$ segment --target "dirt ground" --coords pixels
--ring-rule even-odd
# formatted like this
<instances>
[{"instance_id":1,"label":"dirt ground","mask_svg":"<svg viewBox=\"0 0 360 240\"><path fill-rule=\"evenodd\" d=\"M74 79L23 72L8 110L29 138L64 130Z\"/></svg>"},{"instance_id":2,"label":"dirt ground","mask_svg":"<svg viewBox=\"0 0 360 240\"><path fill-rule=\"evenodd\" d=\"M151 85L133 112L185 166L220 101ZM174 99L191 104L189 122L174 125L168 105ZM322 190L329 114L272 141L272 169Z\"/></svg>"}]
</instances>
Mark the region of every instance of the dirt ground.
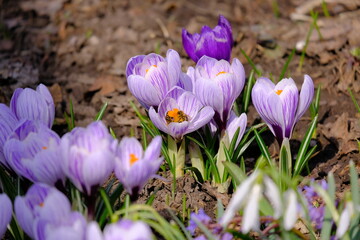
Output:
<instances>
[{"instance_id":1,"label":"dirt ground","mask_svg":"<svg viewBox=\"0 0 360 240\"><path fill-rule=\"evenodd\" d=\"M301 52L297 51L290 64L286 76L290 76L301 86L304 74L310 75L316 86L321 85L319 121L315 143L319 145L317 155L310 160L310 178L323 179L330 171L334 172L340 196L349 184L349 161L353 159L360 173L360 161L357 140L360 136L359 116L347 90L349 87L360 101L360 60L352 55L351 51L360 45L360 0L326 0L330 17L325 17L320 0L278 0L278 11L274 10L274 0L212 0L173 0L29 0L0 0L0 102L8 103L15 88L22 87L33 87L42 82L50 88L56 104L56 122L54 129L62 135L66 129L64 111L69 112L70 98L74 106L76 126L87 126L106 101L109 105L103 120L113 129L119 138L132 132L138 137L141 133L140 124L128 102L133 101L140 106L128 90L125 75L126 62L132 56L154 52L164 55L169 47L177 50L182 58L183 70L195 65L186 55L181 42L181 29L186 28L190 33L199 32L202 25L216 26L219 14L224 15L232 25L235 44L231 57L240 58L249 76L251 67L239 49L243 49L265 76L277 78L293 48L304 43L312 21L309 13L311 9L319 13L318 23L322 37L314 30L310 39L302 69L298 68ZM198 184L189 174L184 179L179 179L175 199L170 202L166 201L171 195L171 184L158 180L151 181L143 192L140 201L157 191L154 207L160 211L168 205L176 209L181 209L183 196L187 196L187 209L204 208L211 213L219 197L226 205L229 195L220 195L208 184ZM295 153L310 121L308 112L296 126L291 143ZM248 115L248 126L260 121L259 116L251 106ZM271 153L275 156L277 145L268 133L265 140L270 146ZM251 164L259 153L255 146L252 153L246 153L246 162Z\"/></svg>"}]
</instances>

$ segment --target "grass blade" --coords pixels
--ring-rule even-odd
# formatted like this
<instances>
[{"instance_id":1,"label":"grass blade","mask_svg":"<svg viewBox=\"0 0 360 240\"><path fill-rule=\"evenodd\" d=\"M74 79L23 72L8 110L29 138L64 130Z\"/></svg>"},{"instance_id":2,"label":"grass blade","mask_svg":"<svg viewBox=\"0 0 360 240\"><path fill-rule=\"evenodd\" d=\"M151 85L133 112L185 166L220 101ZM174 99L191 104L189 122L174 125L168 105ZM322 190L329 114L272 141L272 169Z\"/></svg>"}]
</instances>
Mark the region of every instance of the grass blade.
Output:
<instances>
[{"instance_id":1,"label":"grass blade","mask_svg":"<svg viewBox=\"0 0 360 240\"><path fill-rule=\"evenodd\" d=\"M321 231L321 235L322 239L330 239L333 222L331 217L331 213L329 209L325 206L324 220L323 222ZM333 174L330 172L328 175L328 188L327 190L329 194L329 196L332 202L336 201L335 200L335 182Z\"/></svg>"},{"instance_id":2,"label":"grass blade","mask_svg":"<svg viewBox=\"0 0 360 240\"><path fill-rule=\"evenodd\" d=\"M251 65L253 69L256 73L259 77L260 76L262 75L261 71L257 69L255 64L254 63L250 58L245 52L244 50L240 48L241 53L242 53L247 60L250 65Z\"/></svg>"},{"instance_id":3,"label":"grass blade","mask_svg":"<svg viewBox=\"0 0 360 240\"><path fill-rule=\"evenodd\" d=\"M245 114L248 110L249 105L251 96L251 92L253 85L255 81L254 80L254 69L252 69L249 77L247 85L246 85L243 97L242 104L242 112L245 112Z\"/></svg>"},{"instance_id":4,"label":"grass blade","mask_svg":"<svg viewBox=\"0 0 360 240\"><path fill-rule=\"evenodd\" d=\"M295 53L296 49L295 47L291 52L286 62L285 61L285 65L284 65L278 80L279 81L283 79L288 68L288 66L292 59Z\"/></svg>"},{"instance_id":5,"label":"grass blade","mask_svg":"<svg viewBox=\"0 0 360 240\"><path fill-rule=\"evenodd\" d=\"M267 161L269 166L273 166L270 154L268 148L260 135L256 129L254 129L255 136L259 147L262 154L265 158Z\"/></svg>"},{"instance_id":6,"label":"grass blade","mask_svg":"<svg viewBox=\"0 0 360 240\"><path fill-rule=\"evenodd\" d=\"M246 179L246 176L241 168L234 163L232 162L227 161L222 163L224 164L224 165L229 174L230 174L236 185L237 186L244 180Z\"/></svg>"},{"instance_id":7,"label":"grass blade","mask_svg":"<svg viewBox=\"0 0 360 240\"><path fill-rule=\"evenodd\" d=\"M108 105L108 104L106 101L100 110L97 114L95 118L93 119L96 121L98 121L102 119L106 110L106 109Z\"/></svg>"}]
</instances>

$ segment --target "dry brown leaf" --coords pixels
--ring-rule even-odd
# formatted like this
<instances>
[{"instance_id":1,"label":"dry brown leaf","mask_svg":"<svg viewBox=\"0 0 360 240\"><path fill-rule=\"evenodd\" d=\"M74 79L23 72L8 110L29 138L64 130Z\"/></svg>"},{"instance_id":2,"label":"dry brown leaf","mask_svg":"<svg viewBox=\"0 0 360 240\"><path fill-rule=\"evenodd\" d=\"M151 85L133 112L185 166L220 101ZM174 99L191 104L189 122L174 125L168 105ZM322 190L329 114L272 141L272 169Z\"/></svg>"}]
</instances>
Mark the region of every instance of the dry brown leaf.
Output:
<instances>
[{"instance_id":1,"label":"dry brown leaf","mask_svg":"<svg viewBox=\"0 0 360 240\"><path fill-rule=\"evenodd\" d=\"M63 98L63 97L60 85L57 83L53 84L50 88L49 86L49 90L53 98L55 104L62 102Z\"/></svg>"},{"instance_id":2,"label":"dry brown leaf","mask_svg":"<svg viewBox=\"0 0 360 240\"><path fill-rule=\"evenodd\" d=\"M358 150L358 146L356 141L359 136L360 138L360 124L358 119L353 118L349 118L349 112L344 112L340 117L339 115L335 122L328 123L324 125L318 125L326 137L329 138L333 137L339 140L339 155L346 154Z\"/></svg>"},{"instance_id":3,"label":"dry brown leaf","mask_svg":"<svg viewBox=\"0 0 360 240\"><path fill-rule=\"evenodd\" d=\"M100 89L100 94L102 95L106 95L115 91L120 88L121 84L120 83L120 78L112 75L105 75L97 78L93 84L88 90L89 91L95 91Z\"/></svg>"}]
</instances>

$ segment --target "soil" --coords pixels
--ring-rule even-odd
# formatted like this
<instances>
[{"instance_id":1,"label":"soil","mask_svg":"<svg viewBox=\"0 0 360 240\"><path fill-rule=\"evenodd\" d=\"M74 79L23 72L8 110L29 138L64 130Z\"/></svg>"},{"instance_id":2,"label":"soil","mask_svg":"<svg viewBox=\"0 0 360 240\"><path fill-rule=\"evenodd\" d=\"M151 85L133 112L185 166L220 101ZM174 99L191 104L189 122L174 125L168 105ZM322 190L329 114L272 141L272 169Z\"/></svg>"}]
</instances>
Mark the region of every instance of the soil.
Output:
<instances>
[{"instance_id":1,"label":"soil","mask_svg":"<svg viewBox=\"0 0 360 240\"><path fill-rule=\"evenodd\" d=\"M139 137L142 131L137 118L130 105L130 101L141 107L128 90L125 74L126 63L131 56L154 52L164 55L169 47L177 50L182 58L183 70L195 65L187 56L182 47L181 30L185 28L192 33L200 31L201 26L206 25L213 27L217 24L218 15L222 14L231 22L235 41L232 57L241 59L248 77L252 67L241 53L242 48L265 76L277 79L292 50L304 43L312 21L310 10L319 13L317 21L322 37L314 30L311 34L302 69L298 67L302 53L298 49L289 65L286 76L291 76L300 88L304 74L310 75L317 87L321 86L319 121L315 143L319 146L316 156L310 160L308 178L324 179L330 171L334 173L339 197L349 188L349 160L354 161L360 173L359 148L357 142L360 136L359 116L347 89L351 89L359 102L360 98L360 59L350 54L353 49L360 46L360 0L338 0L326 1L330 16L326 17L319 1L287 0L269 1L251 0L200 0L195 2L188 0L51 0L0 0L0 101L8 104L13 91L19 87L34 87L41 82L48 86L56 104L56 123L54 128L60 135L66 131L64 112L69 113L70 99L74 107L76 126L85 126L91 122L104 103L109 103L103 121L113 129L118 139L131 133ZM158 179L148 182L138 201L143 203L152 193L157 192L153 206L160 212L169 206L181 213L183 206L183 198L186 194L186 209L193 210L203 208L212 216L218 198L226 205L231 195L217 193L208 183L200 184L189 174L178 180L173 199L171 177L168 183ZM296 126L291 143L294 154L311 120L308 112ZM264 134L265 139L270 148L271 153L275 156L278 148L271 134ZM248 113L248 126L261 121L252 105ZM246 161L251 167L259 152L255 146L253 152L246 154ZM272 7L278 2L278 12Z\"/></svg>"}]
</instances>

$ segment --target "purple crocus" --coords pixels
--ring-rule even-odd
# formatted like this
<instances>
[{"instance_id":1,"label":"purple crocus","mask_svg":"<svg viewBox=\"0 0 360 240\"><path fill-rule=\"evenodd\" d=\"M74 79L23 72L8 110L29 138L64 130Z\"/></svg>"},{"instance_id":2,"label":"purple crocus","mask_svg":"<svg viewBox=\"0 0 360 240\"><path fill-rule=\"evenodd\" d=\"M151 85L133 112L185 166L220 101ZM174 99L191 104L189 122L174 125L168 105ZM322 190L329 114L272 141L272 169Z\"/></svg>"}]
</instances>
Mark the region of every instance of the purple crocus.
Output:
<instances>
[{"instance_id":1,"label":"purple crocus","mask_svg":"<svg viewBox=\"0 0 360 240\"><path fill-rule=\"evenodd\" d=\"M178 84L182 73L181 70L181 63L179 54L174 50L168 49L166 58L154 53L147 55L142 55L136 56L130 59L127 64L126 71L127 80L129 89L141 104L148 109L151 106L158 106L169 90Z\"/></svg>"},{"instance_id":2,"label":"purple crocus","mask_svg":"<svg viewBox=\"0 0 360 240\"><path fill-rule=\"evenodd\" d=\"M300 94L293 79L289 78L283 79L275 85L272 81L266 78L262 77L257 80L252 90L252 101L257 111L261 117L266 123L281 145L284 138L290 138L294 127L296 123L305 112L309 106L313 98L314 92L314 85L312 79L307 75L305 75L304 80Z\"/></svg>"},{"instance_id":3,"label":"purple crocus","mask_svg":"<svg viewBox=\"0 0 360 240\"><path fill-rule=\"evenodd\" d=\"M4 104L0 104L0 165L2 165L8 168L9 168L6 161L3 151L3 147L8 137L12 132L16 126L18 121L16 117L10 109L9 107Z\"/></svg>"},{"instance_id":4,"label":"purple crocus","mask_svg":"<svg viewBox=\"0 0 360 240\"><path fill-rule=\"evenodd\" d=\"M62 219L70 214L71 206L69 201L66 196L56 189L45 184L40 183L36 183L30 187L25 196L17 196L15 200L14 207L15 212L16 216L18 222L21 227L29 237L33 238L35 237L34 228L34 223L37 218L39 218L50 221L54 221L57 219Z\"/></svg>"},{"instance_id":5,"label":"purple crocus","mask_svg":"<svg viewBox=\"0 0 360 240\"><path fill-rule=\"evenodd\" d=\"M238 118L234 112L231 112L229 119L226 126L226 134L228 137L228 142L230 143L232 140L237 130L239 129L239 133L236 142L235 147L237 147L241 140L245 132L247 123L247 115L244 113L242 113Z\"/></svg>"},{"instance_id":6,"label":"purple crocus","mask_svg":"<svg viewBox=\"0 0 360 240\"><path fill-rule=\"evenodd\" d=\"M240 94L244 86L245 80L245 74L243 66L238 59L234 58L231 64L227 61L223 60L219 61L213 58L203 56L198 62L196 66L195 71L192 75L193 77L193 90L195 94L204 106L210 106L214 109L215 113L214 119L221 131L225 129L230 113L232 106L236 99ZM194 72L192 70L188 70L188 73Z\"/></svg>"},{"instance_id":7,"label":"purple crocus","mask_svg":"<svg viewBox=\"0 0 360 240\"><path fill-rule=\"evenodd\" d=\"M149 110L149 116L154 125L162 131L168 134L177 139L181 139L185 134L195 131L205 125L211 120L214 115L214 111L211 107L207 106L203 106L193 93L186 91L176 86L172 91L169 92L165 98L160 104L158 108L158 113L152 106Z\"/></svg>"},{"instance_id":8,"label":"purple crocus","mask_svg":"<svg viewBox=\"0 0 360 240\"><path fill-rule=\"evenodd\" d=\"M155 175L164 159L160 155L162 141L160 136L156 136L152 141L144 152L141 144L136 138L132 138L124 137L121 141L117 149L115 161L115 173L119 180L123 185L127 191L131 195L136 195L144 186L149 179Z\"/></svg>"},{"instance_id":9,"label":"purple crocus","mask_svg":"<svg viewBox=\"0 0 360 240\"><path fill-rule=\"evenodd\" d=\"M117 142L113 139L105 125L100 120L92 123L86 128L77 127L70 132L64 135L61 140L61 148L63 159L63 170L65 173L79 190L88 194L91 195L92 187L96 187L102 184L108 177L114 168L114 154Z\"/></svg>"},{"instance_id":10,"label":"purple crocus","mask_svg":"<svg viewBox=\"0 0 360 240\"><path fill-rule=\"evenodd\" d=\"M135 222L127 219L123 219L117 222L107 225L104 229L102 234L97 222L92 222L88 225L86 237L87 240L149 240L153 239L153 235L149 226L143 222L139 221Z\"/></svg>"},{"instance_id":11,"label":"purple crocus","mask_svg":"<svg viewBox=\"0 0 360 240\"><path fill-rule=\"evenodd\" d=\"M197 230L198 225L194 219L195 219L199 222L200 222L205 225L207 225L211 222L211 218L207 215L203 209L199 209L198 213L194 213L194 212L190 214L189 227L188 225L187 229L193 236L195 233L196 228Z\"/></svg>"},{"instance_id":12,"label":"purple crocus","mask_svg":"<svg viewBox=\"0 0 360 240\"><path fill-rule=\"evenodd\" d=\"M9 224L12 217L12 205L11 201L7 195L3 193L4 194L0 194L0 235L1 240L6 231L7 227L8 223Z\"/></svg>"},{"instance_id":13,"label":"purple crocus","mask_svg":"<svg viewBox=\"0 0 360 240\"><path fill-rule=\"evenodd\" d=\"M59 136L40 121L26 120L22 120L13 132L8 138L4 146L4 153L8 165L18 174L34 182L42 182L53 186L58 180L65 181L65 176L61 168L61 164L62 160L59 146L60 142Z\"/></svg>"},{"instance_id":14,"label":"purple crocus","mask_svg":"<svg viewBox=\"0 0 360 240\"><path fill-rule=\"evenodd\" d=\"M203 26L200 34L196 33L192 34L188 33L186 29L182 29L182 40L184 48L186 52L193 61L197 62L203 56L208 56L219 60L223 59L228 61L230 60L232 45L233 47L233 41L231 25L228 21L224 16L220 15L219 17L218 24L213 30L208 26Z\"/></svg>"},{"instance_id":15,"label":"purple crocus","mask_svg":"<svg viewBox=\"0 0 360 240\"><path fill-rule=\"evenodd\" d=\"M320 196L315 190L313 186L306 186L302 189L305 191L304 194L308 204L308 210L310 218L316 229L317 229L321 230L324 219L325 209L325 204L323 200ZM327 190L327 183L324 179L320 182L320 186L325 190ZM312 182L314 182L313 179Z\"/></svg>"},{"instance_id":16,"label":"purple crocus","mask_svg":"<svg viewBox=\"0 0 360 240\"><path fill-rule=\"evenodd\" d=\"M13 112L19 120L25 119L32 120L38 120L43 122L47 127L51 128L54 120L55 114L55 108L52 96L46 86L41 83L35 90L28 88L23 89L21 88L16 89L11 99L10 107Z\"/></svg>"}]
</instances>

